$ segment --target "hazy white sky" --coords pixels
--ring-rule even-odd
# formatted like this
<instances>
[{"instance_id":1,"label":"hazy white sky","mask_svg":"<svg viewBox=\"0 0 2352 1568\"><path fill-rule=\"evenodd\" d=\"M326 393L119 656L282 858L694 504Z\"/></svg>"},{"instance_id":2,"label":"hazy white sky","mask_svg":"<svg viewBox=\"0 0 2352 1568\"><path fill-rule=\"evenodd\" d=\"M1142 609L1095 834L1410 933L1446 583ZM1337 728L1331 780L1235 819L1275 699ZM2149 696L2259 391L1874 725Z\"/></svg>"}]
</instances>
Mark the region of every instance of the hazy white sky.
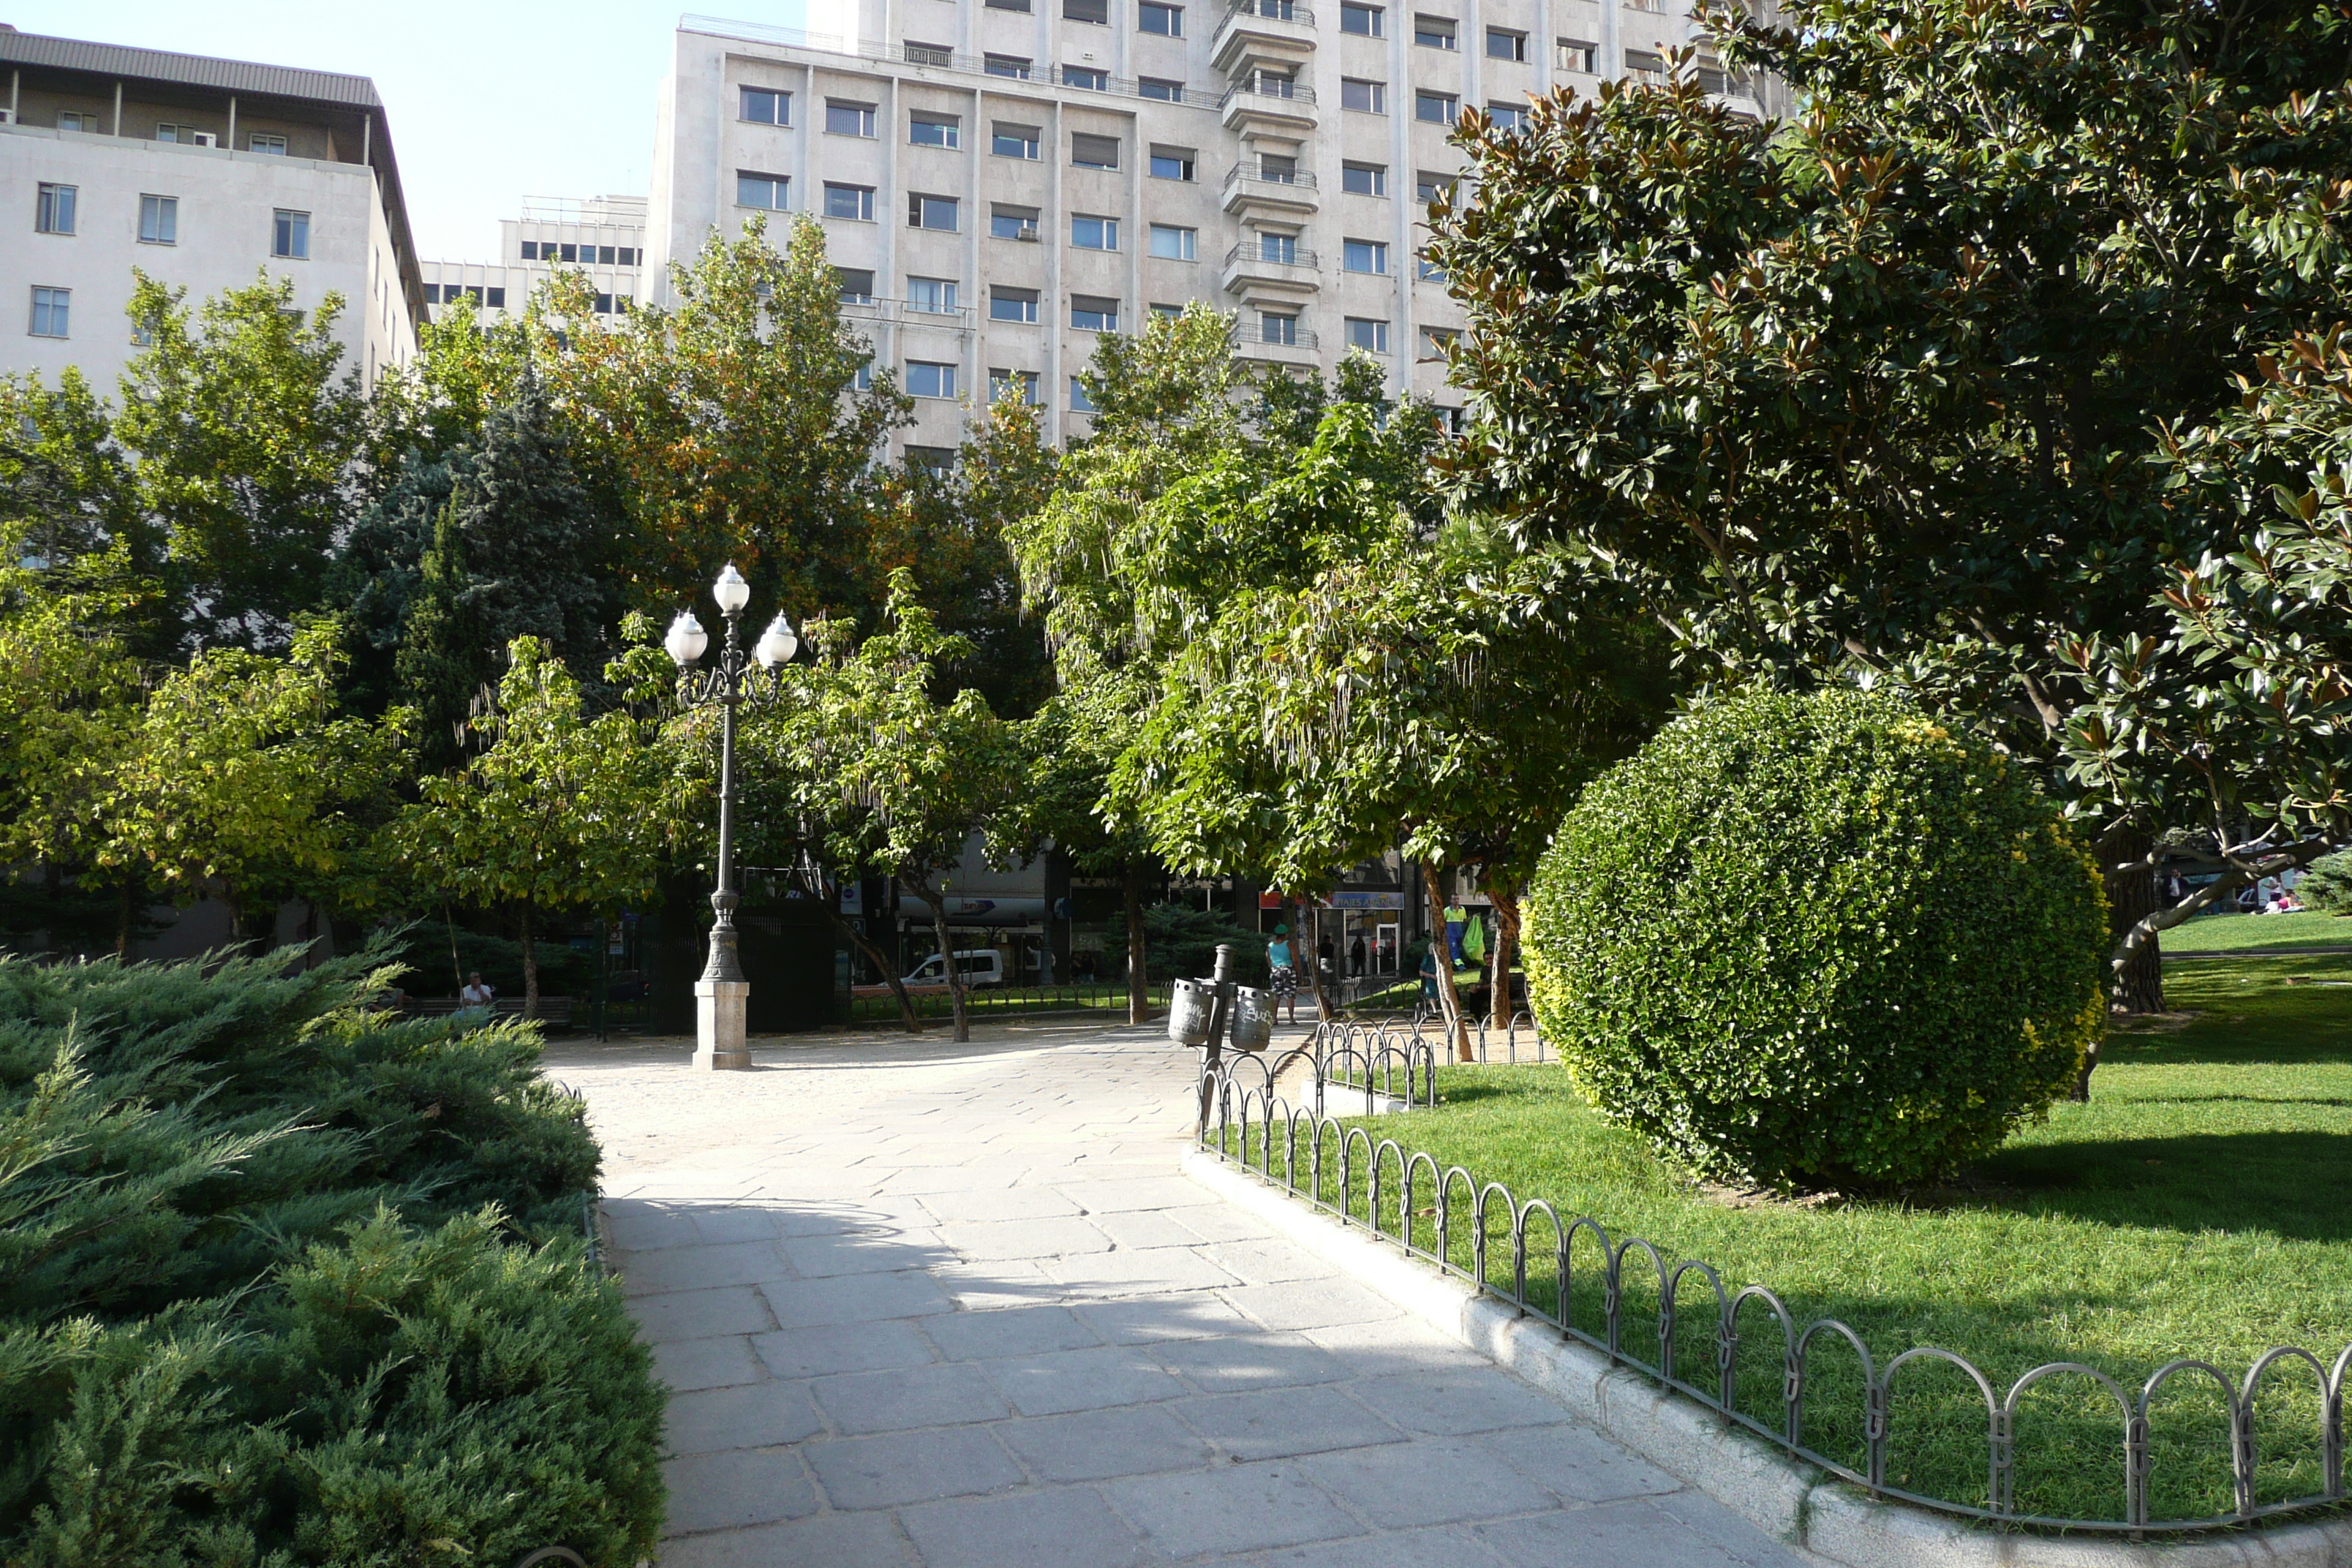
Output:
<instances>
[{"instance_id":1,"label":"hazy white sky","mask_svg":"<svg viewBox=\"0 0 2352 1568\"><path fill-rule=\"evenodd\" d=\"M441 0L356 4L350 0L0 0L0 18L23 31L370 76L386 104L416 242L425 259L494 259L499 218L515 216L524 195L645 195L648 186L656 85L670 57L670 37L681 11L691 10L787 26L803 26L803 0L571 0L563 5Z\"/></svg>"}]
</instances>

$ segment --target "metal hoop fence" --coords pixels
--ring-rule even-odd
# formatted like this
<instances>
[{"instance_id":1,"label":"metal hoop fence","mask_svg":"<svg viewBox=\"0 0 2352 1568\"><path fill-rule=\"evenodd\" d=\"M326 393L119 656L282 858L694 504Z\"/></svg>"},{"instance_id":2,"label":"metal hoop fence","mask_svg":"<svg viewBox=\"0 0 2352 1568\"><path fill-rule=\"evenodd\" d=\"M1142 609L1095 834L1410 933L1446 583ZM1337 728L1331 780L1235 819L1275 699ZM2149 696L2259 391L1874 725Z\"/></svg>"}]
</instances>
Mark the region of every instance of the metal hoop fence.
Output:
<instances>
[{"instance_id":1,"label":"metal hoop fence","mask_svg":"<svg viewBox=\"0 0 2352 1568\"><path fill-rule=\"evenodd\" d=\"M2100 1369L2074 1360L2047 1361L2018 1376L2004 1391L1966 1357L1939 1346L1916 1345L1880 1363L1859 1331L1832 1317L1799 1321L1773 1289L1754 1282L1732 1290L1716 1268L1695 1258L1677 1263L1641 1237L1617 1237L1590 1215L1564 1218L1547 1199L1519 1200L1507 1187L1324 1113L1325 1095L1336 1087L1421 1106L1434 1102L1435 1044L1404 1033L1331 1026L1271 1063L1245 1057L1202 1076L1216 1111L1199 1143L1223 1160L1431 1264L1811 1464L1881 1497L2005 1526L2157 1534L2216 1531L2343 1503L2345 1405L2352 1344L2326 1363L2301 1347L2271 1348L2235 1382L2210 1362L2183 1357L2160 1365L2134 1394ZM2122 1506L2113 1516L2074 1517L2033 1510L2037 1477L2021 1485L2020 1445L2057 1460L2108 1467ZM2160 1480L2209 1467L2231 1506L2201 1516L2165 1516L2152 1504ZM1916 1429L1954 1411L1975 1426L1977 1461L1966 1468L1948 1436L1938 1450ZM1905 1484L1937 1459L1983 1478L1973 1500ZM1275 1091L1275 1079L1298 1059L1311 1060L1313 1105L1295 1108ZM1550 1292L1530 1289L1530 1262L1552 1265ZM1899 1415L1925 1409L1907 1443Z\"/></svg>"}]
</instances>

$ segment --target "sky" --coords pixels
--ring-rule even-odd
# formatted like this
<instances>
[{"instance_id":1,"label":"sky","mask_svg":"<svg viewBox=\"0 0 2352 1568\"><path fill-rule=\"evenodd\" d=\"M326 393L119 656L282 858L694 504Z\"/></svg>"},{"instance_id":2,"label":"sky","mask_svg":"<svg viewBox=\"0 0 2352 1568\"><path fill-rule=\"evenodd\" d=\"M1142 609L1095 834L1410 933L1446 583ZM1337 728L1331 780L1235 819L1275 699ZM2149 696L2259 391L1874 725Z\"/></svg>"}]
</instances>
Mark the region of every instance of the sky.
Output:
<instances>
[{"instance_id":1,"label":"sky","mask_svg":"<svg viewBox=\"0 0 2352 1568\"><path fill-rule=\"evenodd\" d=\"M495 260L500 218L518 216L522 197L647 194L656 84L671 56L671 36L682 9L785 26L802 26L803 0L592 0L529 5L506 0L353 3L350 0L235 0L234 4L154 0L0 0L0 18L21 31L370 76L385 103L416 244L423 259Z\"/></svg>"}]
</instances>

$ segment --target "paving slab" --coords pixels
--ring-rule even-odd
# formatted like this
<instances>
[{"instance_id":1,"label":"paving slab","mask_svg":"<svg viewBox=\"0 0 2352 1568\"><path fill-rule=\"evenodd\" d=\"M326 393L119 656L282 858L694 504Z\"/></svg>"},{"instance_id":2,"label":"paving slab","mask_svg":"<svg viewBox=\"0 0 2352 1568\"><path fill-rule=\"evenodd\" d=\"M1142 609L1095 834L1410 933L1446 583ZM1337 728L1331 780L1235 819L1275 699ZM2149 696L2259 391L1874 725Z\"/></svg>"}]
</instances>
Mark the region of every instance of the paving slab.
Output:
<instances>
[{"instance_id":1,"label":"paving slab","mask_svg":"<svg viewBox=\"0 0 2352 1568\"><path fill-rule=\"evenodd\" d=\"M1179 1170L1192 1109L1192 1055L1170 1050L1154 1031L1039 1022L982 1026L972 1043L879 1035L755 1042L752 1073L695 1074L687 1045L553 1048L550 1065L584 1092L608 1161L607 1234L640 1331L670 1387L670 1510L658 1568L1506 1568L1518 1563L1626 1568L1802 1568L1803 1560L1578 1422L1559 1404L1444 1337Z\"/></svg>"}]
</instances>

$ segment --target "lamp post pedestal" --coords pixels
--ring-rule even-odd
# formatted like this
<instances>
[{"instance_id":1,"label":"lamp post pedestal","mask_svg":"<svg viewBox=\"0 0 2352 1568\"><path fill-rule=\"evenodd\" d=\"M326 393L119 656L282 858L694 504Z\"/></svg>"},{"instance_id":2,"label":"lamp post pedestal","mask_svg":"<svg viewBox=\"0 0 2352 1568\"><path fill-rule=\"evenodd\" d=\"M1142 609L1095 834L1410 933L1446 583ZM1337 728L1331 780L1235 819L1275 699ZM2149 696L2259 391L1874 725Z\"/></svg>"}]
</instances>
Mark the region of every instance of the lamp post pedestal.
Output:
<instances>
[{"instance_id":1,"label":"lamp post pedestal","mask_svg":"<svg viewBox=\"0 0 2352 1568\"><path fill-rule=\"evenodd\" d=\"M696 982L698 1047L692 1059L695 1069L708 1071L749 1070L753 1067L746 1033L746 1010L750 987L748 982L703 978Z\"/></svg>"}]
</instances>

